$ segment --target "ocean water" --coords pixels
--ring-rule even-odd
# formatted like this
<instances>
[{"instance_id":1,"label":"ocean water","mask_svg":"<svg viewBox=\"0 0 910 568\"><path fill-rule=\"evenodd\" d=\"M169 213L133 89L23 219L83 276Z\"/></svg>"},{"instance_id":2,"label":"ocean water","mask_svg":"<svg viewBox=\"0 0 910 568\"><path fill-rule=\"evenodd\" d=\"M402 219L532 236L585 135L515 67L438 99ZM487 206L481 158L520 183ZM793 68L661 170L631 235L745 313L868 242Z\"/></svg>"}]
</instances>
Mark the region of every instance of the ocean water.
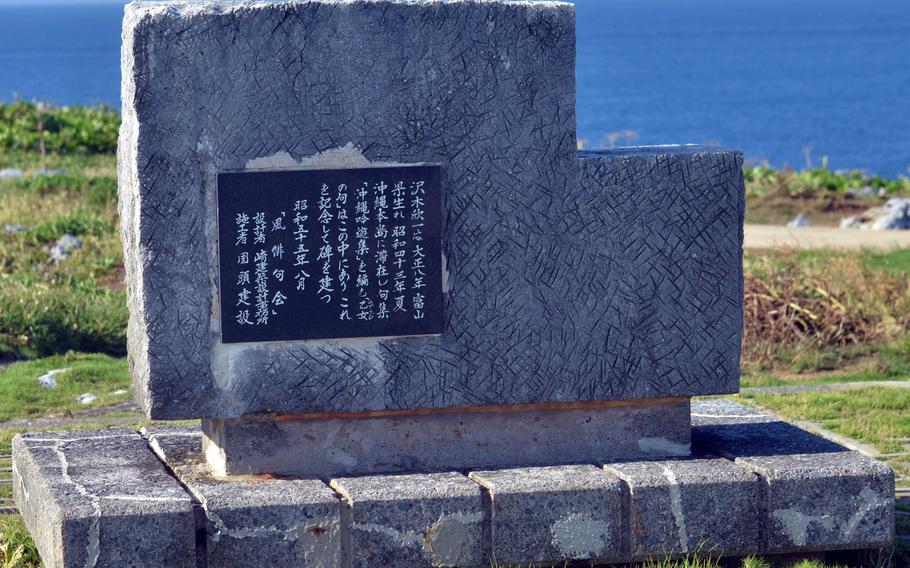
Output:
<instances>
[{"instance_id":1,"label":"ocean water","mask_svg":"<svg viewBox=\"0 0 910 568\"><path fill-rule=\"evenodd\" d=\"M889 177L910 174L910 0L577 0L578 135L588 147L636 144L709 143L744 149L748 160L798 168L820 164L824 156L834 169L863 169ZM10 100L14 94L61 104L118 104L121 1L85 3L73 0L51 7L43 0L0 0L0 100Z\"/></svg>"}]
</instances>

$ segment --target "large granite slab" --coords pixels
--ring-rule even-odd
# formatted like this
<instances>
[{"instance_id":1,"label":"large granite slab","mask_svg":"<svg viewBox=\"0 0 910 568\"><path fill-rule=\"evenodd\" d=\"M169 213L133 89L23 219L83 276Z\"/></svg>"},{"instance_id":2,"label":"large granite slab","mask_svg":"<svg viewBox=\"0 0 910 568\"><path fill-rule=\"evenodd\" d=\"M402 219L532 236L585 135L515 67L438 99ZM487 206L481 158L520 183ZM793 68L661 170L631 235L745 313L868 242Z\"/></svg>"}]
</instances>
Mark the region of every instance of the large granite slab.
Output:
<instances>
[{"instance_id":1,"label":"large granite slab","mask_svg":"<svg viewBox=\"0 0 910 568\"><path fill-rule=\"evenodd\" d=\"M258 411L293 413L432 409L465 406L634 399L732 392L737 389L742 280L740 256L743 191L740 154L713 149L680 147L576 155L574 108L575 18L571 4L552 2L420 2L323 0L314 2L133 3L124 22L122 126L119 161L120 205L130 307L129 348L134 390L147 414L155 418L231 418ZM238 344L221 344L215 195L217 173L255 168L366 166L388 161L399 163L435 162L443 166L444 333L431 337Z\"/></svg>"},{"instance_id":2,"label":"large granite slab","mask_svg":"<svg viewBox=\"0 0 910 568\"><path fill-rule=\"evenodd\" d=\"M139 434L128 429L48 432L17 435L13 441L13 491L16 502L44 563L47 568L125 567L196 568L195 533L192 499L155 457Z\"/></svg>"},{"instance_id":3,"label":"large granite slab","mask_svg":"<svg viewBox=\"0 0 910 568\"><path fill-rule=\"evenodd\" d=\"M134 432L122 430L29 434L15 438L13 459L15 500L48 568L79 566L276 566L488 566L490 561L562 565L566 561L630 562L688 554L696 550L718 556L824 553L828 551L873 549L889 545L894 537L893 476L886 466L803 431L725 401L693 405L693 415L700 422L693 433L698 454L687 458L613 462L604 469L590 464L461 472L335 478L329 482L261 476L215 477L206 469L202 456L202 432L196 427L150 427L145 431L149 444Z\"/></svg>"}]
</instances>

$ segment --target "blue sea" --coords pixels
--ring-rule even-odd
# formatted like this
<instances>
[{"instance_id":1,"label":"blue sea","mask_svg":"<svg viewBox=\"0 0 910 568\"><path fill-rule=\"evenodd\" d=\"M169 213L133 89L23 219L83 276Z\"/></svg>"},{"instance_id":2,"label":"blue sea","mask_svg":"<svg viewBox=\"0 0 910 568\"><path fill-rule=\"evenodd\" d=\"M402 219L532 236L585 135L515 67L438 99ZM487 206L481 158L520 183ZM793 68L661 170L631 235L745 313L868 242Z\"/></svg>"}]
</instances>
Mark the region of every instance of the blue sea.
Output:
<instances>
[{"instance_id":1,"label":"blue sea","mask_svg":"<svg viewBox=\"0 0 910 568\"><path fill-rule=\"evenodd\" d=\"M820 164L825 157L833 169L862 169L890 177L910 173L910 0L577 0L578 134L588 147L633 144L711 143L744 149L748 160L798 168ZM27 99L40 99L61 105L107 103L118 107L121 2L58 0L55 6L45 0L0 0L0 100L10 100L14 94Z\"/></svg>"}]
</instances>

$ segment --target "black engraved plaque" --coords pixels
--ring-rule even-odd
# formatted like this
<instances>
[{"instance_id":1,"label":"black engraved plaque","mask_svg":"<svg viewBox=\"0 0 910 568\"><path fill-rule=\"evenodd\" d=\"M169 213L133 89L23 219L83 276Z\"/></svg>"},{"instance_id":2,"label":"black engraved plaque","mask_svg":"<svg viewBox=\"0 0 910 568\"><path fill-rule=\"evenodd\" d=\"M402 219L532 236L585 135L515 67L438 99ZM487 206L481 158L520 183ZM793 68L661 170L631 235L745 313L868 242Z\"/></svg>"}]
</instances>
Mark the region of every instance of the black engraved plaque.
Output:
<instances>
[{"instance_id":1,"label":"black engraved plaque","mask_svg":"<svg viewBox=\"0 0 910 568\"><path fill-rule=\"evenodd\" d=\"M443 333L442 295L441 204L440 167L436 164L415 166L229 173L219 174L217 190L222 338L223 343L427 335Z\"/></svg>"}]
</instances>

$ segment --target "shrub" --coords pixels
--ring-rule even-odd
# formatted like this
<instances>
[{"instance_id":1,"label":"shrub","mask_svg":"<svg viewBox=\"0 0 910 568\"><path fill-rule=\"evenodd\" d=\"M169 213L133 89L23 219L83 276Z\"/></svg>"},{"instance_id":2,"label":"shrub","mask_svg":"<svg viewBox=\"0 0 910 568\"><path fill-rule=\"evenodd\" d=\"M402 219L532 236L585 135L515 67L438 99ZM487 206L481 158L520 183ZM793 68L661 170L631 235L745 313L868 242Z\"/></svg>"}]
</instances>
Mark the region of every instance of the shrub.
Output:
<instances>
[{"instance_id":1,"label":"shrub","mask_svg":"<svg viewBox=\"0 0 910 568\"><path fill-rule=\"evenodd\" d=\"M45 151L68 154L112 153L116 151L120 117L116 110L106 106L90 107L54 107L22 101L18 101L0 106L0 150L30 152Z\"/></svg>"}]
</instances>

